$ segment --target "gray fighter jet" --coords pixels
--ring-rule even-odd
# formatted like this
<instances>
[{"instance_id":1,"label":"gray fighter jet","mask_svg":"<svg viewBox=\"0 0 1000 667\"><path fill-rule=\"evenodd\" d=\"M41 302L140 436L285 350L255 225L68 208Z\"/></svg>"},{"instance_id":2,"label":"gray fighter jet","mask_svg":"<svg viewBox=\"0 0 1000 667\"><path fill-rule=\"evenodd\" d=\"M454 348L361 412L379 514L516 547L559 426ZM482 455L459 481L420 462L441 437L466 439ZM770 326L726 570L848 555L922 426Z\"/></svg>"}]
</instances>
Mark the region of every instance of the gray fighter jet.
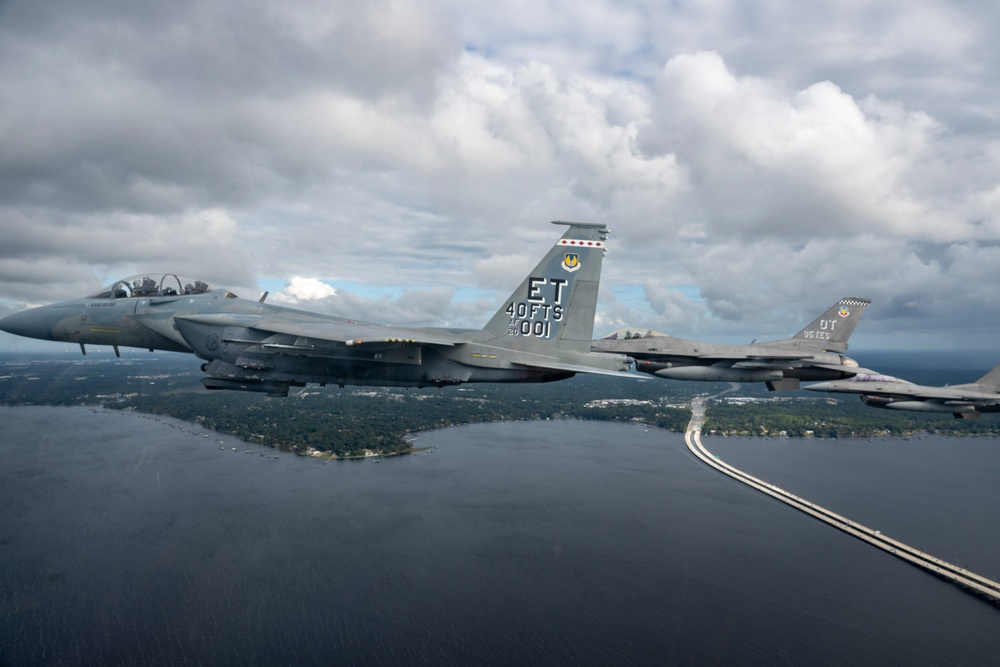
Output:
<instances>
[{"instance_id":1,"label":"gray fighter jet","mask_svg":"<svg viewBox=\"0 0 1000 667\"><path fill-rule=\"evenodd\" d=\"M1000 412L1000 364L975 382L941 387L923 386L890 376L874 374L859 374L847 380L822 382L804 387L812 391L860 394L861 400L867 405L880 408L921 412L950 413L956 418L977 419L985 412Z\"/></svg>"},{"instance_id":2,"label":"gray fighter jet","mask_svg":"<svg viewBox=\"0 0 1000 667\"><path fill-rule=\"evenodd\" d=\"M842 299L790 339L740 345L728 345L681 339L647 329L622 329L591 343L592 351L625 354L635 359L637 370L665 378L692 381L765 382L770 391L798 390L801 380L833 380L849 377L863 371L854 360L841 354L848 349L847 341L871 300L852 297Z\"/></svg>"},{"instance_id":3,"label":"gray fighter jet","mask_svg":"<svg viewBox=\"0 0 1000 667\"><path fill-rule=\"evenodd\" d=\"M570 227L481 330L391 327L265 304L263 297L258 301L240 299L225 289L170 274L146 274L118 281L91 296L16 313L0 320L0 329L25 337L78 343L86 355L86 344L120 346L193 353L205 360L203 384L209 389L244 390L286 396L290 386L304 386L308 383L424 387L476 382L542 382L565 379L579 372L636 377L627 373L632 361L621 354L593 354L590 350L597 295L608 229L602 224L555 222Z\"/></svg>"}]
</instances>

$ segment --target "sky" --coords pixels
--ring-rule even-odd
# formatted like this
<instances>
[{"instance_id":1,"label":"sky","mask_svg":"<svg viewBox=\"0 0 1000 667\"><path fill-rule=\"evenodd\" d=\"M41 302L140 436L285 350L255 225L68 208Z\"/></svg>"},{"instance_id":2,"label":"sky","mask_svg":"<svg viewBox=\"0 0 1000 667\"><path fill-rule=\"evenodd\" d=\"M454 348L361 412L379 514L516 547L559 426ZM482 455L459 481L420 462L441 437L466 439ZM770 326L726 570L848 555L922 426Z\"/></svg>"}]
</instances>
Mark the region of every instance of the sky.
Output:
<instances>
[{"instance_id":1,"label":"sky","mask_svg":"<svg viewBox=\"0 0 1000 667\"><path fill-rule=\"evenodd\" d=\"M269 302L387 324L480 328L562 232L550 220L602 221L611 229L594 335L629 326L724 343L788 337L844 295L873 299L851 342L854 348L1000 350L1000 69L1000 5L969 0L812 3L726 0L516 0L500 3L471 0L266 1L0 0L0 315L91 293L119 278L147 271L171 271L225 286L250 299L269 289ZM0 333L0 350L18 349L16 337Z\"/></svg>"}]
</instances>

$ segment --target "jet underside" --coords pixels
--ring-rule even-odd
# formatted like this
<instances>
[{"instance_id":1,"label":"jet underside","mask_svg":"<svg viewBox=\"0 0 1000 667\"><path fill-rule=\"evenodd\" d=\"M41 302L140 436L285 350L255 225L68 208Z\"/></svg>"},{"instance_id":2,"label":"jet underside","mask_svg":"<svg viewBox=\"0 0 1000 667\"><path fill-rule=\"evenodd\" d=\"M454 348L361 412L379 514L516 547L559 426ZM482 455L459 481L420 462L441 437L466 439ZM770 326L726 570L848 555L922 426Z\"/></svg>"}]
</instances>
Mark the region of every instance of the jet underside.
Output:
<instances>
[{"instance_id":1,"label":"jet underside","mask_svg":"<svg viewBox=\"0 0 1000 667\"><path fill-rule=\"evenodd\" d=\"M332 343L241 327L224 327L194 323L178 317L178 327L196 355L209 361L202 369L211 376L202 380L208 389L237 389L285 394L290 386L303 386L307 384L368 385L409 387L442 386L471 382L546 382L570 377L572 373L508 367L490 367L468 364L454 359L467 354L485 364L502 356L495 352L491 354L486 346L463 343L442 347L408 342L390 342L347 347ZM471 353L469 347L475 347L479 352Z\"/></svg>"}]
</instances>

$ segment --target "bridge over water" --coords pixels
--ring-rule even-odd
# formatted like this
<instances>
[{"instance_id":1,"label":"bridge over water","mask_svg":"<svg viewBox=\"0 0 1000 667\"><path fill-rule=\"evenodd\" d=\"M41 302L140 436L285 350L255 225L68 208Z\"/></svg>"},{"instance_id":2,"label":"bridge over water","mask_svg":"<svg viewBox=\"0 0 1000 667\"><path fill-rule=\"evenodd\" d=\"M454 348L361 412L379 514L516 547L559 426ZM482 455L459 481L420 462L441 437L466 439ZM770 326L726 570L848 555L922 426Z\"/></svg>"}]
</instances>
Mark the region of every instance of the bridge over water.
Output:
<instances>
[{"instance_id":1,"label":"bridge over water","mask_svg":"<svg viewBox=\"0 0 1000 667\"><path fill-rule=\"evenodd\" d=\"M690 451L703 462L722 473L834 527L933 574L953 582L970 592L980 595L995 603L1000 603L1000 583L923 552L869 527L860 524L748 474L724 462L707 450L703 445L700 437L705 415L704 396L692 400L692 416L685 434L685 441Z\"/></svg>"}]
</instances>

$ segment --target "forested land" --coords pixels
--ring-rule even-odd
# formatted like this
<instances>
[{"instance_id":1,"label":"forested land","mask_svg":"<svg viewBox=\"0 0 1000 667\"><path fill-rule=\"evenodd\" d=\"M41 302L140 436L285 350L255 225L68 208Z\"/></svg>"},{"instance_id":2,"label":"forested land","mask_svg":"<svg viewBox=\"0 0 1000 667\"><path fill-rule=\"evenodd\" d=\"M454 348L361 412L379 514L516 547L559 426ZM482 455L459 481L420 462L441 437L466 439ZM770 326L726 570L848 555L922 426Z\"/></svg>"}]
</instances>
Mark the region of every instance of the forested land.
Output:
<instances>
[{"instance_id":1,"label":"forested land","mask_svg":"<svg viewBox=\"0 0 1000 667\"><path fill-rule=\"evenodd\" d=\"M175 417L253 442L301 453L345 457L376 453L382 455L407 451L409 434L454 425L505 420L574 419L637 422L674 431L683 431L691 414L687 406L695 395L716 395L729 387L724 384L671 382L654 378L633 380L581 375L566 381L540 384L475 384L442 388L406 389L367 387L308 387L282 399L246 392L209 392L200 385L199 361L189 355L126 353L123 359L92 353L86 357L0 357L0 405L96 405ZM1000 434L1000 416L973 421L956 420L949 416L891 412L865 407L857 398L833 399L803 391L774 394L757 385L743 385L708 403L706 430L732 434L845 437L928 432L985 435Z\"/></svg>"}]
</instances>

